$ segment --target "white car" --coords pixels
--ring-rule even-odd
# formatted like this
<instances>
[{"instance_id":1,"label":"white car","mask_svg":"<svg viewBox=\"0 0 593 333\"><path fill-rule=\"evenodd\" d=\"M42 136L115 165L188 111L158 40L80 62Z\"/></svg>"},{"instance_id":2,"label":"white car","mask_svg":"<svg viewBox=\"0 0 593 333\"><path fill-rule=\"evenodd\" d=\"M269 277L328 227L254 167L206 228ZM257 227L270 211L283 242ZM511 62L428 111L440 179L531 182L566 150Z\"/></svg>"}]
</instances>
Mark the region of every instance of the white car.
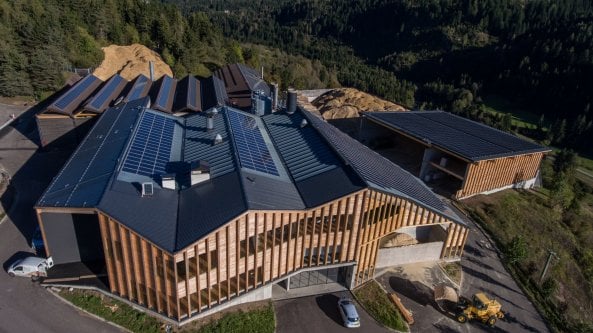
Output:
<instances>
[{"instance_id":1,"label":"white car","mask_svg":"<svg viewBox=\"0 0 593 333\"><path fill-rule=\"evenodd\" d=\"M338 302L338 309L342 318L344 326L348 328L355 328L360 327L360 319L355 306L353 302L350 298L342 297Z\"/></svg>"},{"instance_id":2,"label":"white car","mask_svg":"<svg viewBox=\"0 0 593 333\"><path fill-rule=\"evenodd\" d=\"M47 276L47 270L53 266L53 261L51 257L46 259L32 256L26 258L15 261L8 269L8 275L12 277L16 276L31 277L31 279L35 281L42 277Z\"/></svg>"}]
</instances>

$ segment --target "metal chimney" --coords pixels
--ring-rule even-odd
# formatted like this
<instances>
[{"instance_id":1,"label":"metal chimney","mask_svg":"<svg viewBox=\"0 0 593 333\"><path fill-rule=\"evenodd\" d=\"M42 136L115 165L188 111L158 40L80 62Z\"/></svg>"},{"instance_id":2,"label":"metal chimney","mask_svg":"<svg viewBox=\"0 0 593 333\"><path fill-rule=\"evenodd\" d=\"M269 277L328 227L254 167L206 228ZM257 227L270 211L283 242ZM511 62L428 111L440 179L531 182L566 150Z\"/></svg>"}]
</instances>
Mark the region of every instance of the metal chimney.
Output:
<instances>
[{"instance_id":1,"label":"metal chimney","mask_svg":"<svg viewBox=\"0 0 593 333\"><path fill-rule=\"evenodd\" d=\"M207 130L210 131L214 129L214 118L218 111L216 108L211 108L205 112L207 116Z\"/></svg>"},{"instance_id":2,"label":"metal chimney","mask_svg":"<svg viewBox=\"0 0 593 333\"><path fill-rule=\"evenodd\" d=\"M149 70L150 80L153 81L154 81L154 63L151 61L149 61Z\"/></svg>"},{"instance_id":3,"label":"metal chimney","mask_svg":"<svg viewBox=\"0 0 593 333\"><path fill-rule=\"evenodd\" d=\"M277 83L273 83L271 84L272 88L272 110L274 111L278 109L278 94L279 88Z\"/></svg>"},{"instance_id":4,"label":"metal chimney","mask_svg":"<svg viewBox=\"0 0 593 333\"><path fill-rule=\"evenodd\" d=\"M291 88L289 88L287 92L287 108L286 112L289 114L293 114L296 110L297 106L297 95L295 90Z\"/></svg>"}]
</instances>

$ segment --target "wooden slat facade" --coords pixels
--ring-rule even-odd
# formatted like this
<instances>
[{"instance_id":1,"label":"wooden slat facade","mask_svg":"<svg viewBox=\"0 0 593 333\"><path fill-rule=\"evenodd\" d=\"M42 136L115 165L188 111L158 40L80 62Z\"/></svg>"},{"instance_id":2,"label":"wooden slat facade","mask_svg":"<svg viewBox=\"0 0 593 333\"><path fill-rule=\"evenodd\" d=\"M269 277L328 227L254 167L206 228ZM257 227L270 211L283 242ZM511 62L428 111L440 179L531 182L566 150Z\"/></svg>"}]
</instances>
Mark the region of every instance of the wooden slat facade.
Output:
<instances>
[{"instance_id":1,"label":"wooden slat facade","mask_svg":"<svg viewBox=\"0 0 593 333\"><path fill-rule=\"evenodd\" d=\"M441 224L449 231L440 256L445 259L460 258L468 231L464 226L453 223L442 216L407 200L384 193L366 189L306 211L250 211L225 224L207 236L174 254L167 252L101 212L97 212L111 292L176 320L182 320L216 306L254 289L280 280L302 268L348 263L356 264L352 288L374 277L376 259L381 238L403 227L427 224Z\"/></svg>"},{"instance_id":2,"label":"wooden slat facade","mask_svg":"<svg viewBox=\"0 0 593 333\"><path fill-rule=\"evenodd\" d=\"M494 190L529 180L536 177L542 160L545 153L534 153L480 161L468 164L462 187L456 194L456 198L460 199L477 194Z\"/></svg>"}]
</instances>

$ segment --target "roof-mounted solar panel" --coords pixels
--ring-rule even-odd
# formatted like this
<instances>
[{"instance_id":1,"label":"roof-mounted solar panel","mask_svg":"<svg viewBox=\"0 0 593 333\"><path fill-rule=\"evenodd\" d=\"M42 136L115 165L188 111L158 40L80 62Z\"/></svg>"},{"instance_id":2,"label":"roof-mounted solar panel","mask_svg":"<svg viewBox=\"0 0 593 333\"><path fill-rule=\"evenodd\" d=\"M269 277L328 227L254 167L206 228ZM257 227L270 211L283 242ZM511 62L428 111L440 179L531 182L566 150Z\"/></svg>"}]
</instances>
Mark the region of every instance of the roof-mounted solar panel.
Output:
<instances>
[{"instance_id":1,"label":"roof-mounted solar panel","mask_svg":"<svg viewBox=\"0 0 593 333\"><path fill-rule=\"evenodd\" d=\"M157 96L155 102L152 107L158 110L171 113L173 104L173 99L175 95L175 89L177 84L177 80L166 75L160 79L161 83L159 91Z\"/></svg>"},{"instance_id":2,"label":"roof-mounted solar panel","mask_svg":"<svg viewBox=\"0 0 593 333\"><path fill-rule=\"evenodd\" d=\"M102 80L93 75L88 75L79 81L69 89L53 103L47 108L50 111L62 114L72 115L78 108L101 84Z\"/></svg>"},{"instance_id":3,"label":"roof-mounted solar panel","mask_svg":"<svg viewBox=\"0 0 593 333\"><path fill-rule=\"evenodd\" d=\"M134 100L144 97L148 94L152 83L149 78L141 74L136 78L132 87L127 96L125 97L124 102L128 102Z\"/></svg>"},{"instance_id":4,"label":"roof-mounted solar panel","mask_svg":"<svg viewBox=\"0 0 593 333\"><path fill-rule=\"evenodd\" d=\"M227 114L239 159L241 167L253 170L272 175L278 176L279 172L272 157L255 118L251 116L238 112L229 110Z\"/></svg>"},{"instance_id":5,"label":"roof-mounted solar panel","mask_svg":"<svg viewBox=\"0 0 593 333\"><path fill-rule=\"evenodd\" d=\"M163 115L152 112L144 112L126 156L123 164L122 171L149 177L153 177L166 173L166 166L170 159L173 141L173 137L176 120Z\"/></svg>"},{"instance_id":6,"label":"roof-mounted solar panel","mask_svg":"<svg viewBox=\"0 0 593 333\"><path fill-rule=\"evenodd\" d=\"M119 95L125 87L128 81L126 80L118 74L114 74L102 87L97 94L95 94L85 106L84 109L91 112L97 113L101 113L108 108L110 103L119 96Z\"/></svg>"}]
</instances>

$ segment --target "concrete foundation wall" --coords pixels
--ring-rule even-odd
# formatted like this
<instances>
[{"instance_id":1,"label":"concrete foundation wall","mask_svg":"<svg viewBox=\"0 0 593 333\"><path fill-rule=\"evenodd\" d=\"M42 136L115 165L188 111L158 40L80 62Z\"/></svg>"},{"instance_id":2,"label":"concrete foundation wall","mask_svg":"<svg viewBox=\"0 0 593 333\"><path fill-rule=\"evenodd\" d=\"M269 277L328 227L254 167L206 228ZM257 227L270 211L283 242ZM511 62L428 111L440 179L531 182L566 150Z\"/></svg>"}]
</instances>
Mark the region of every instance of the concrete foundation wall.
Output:
<instances>
[{"instance_id":1,"label":"concrete foundation wall","mask_svg":"<svg viewBox=\"0 0 593 333\"><path fill-rule=\"evenodd\" d=\"M416 239L421 243L436 242L445 240L447 236L447 232L445 228L441 225L427 225L423 226L418 226L406 227L398 229L396 233L404 233Z\"/></svg>"},{"instance_id":2,"label":"concrete foundation wall","mask_svg":"<svg viewBox=\"0 0 593 333\"><path fill-rule=\"evenodd\" d=\"M198 314L193 315L190 320L180 322L180 326L182 326L197 319L203 318L212 314L234 306L246 303L261 301L271 299L272 297L272 288L273 284L271 283L254 290L250 291L243 295L235 298L230 301L214 307L213 309L204 311Z\"/></svg>"},{"instance_id":3,"label":"concrete foundation wall","mask_svg":"<svg viewBox=\"0 0 593 333\"><path fill-rule=\"evenodd\" d=\"M420 262L435 261L440 260L440 256L444 242L433 242L429 243L426 243L414 245L390 248L378 249L376 268L381 268L413 263Z\"/></svg>"}]
</instances>

